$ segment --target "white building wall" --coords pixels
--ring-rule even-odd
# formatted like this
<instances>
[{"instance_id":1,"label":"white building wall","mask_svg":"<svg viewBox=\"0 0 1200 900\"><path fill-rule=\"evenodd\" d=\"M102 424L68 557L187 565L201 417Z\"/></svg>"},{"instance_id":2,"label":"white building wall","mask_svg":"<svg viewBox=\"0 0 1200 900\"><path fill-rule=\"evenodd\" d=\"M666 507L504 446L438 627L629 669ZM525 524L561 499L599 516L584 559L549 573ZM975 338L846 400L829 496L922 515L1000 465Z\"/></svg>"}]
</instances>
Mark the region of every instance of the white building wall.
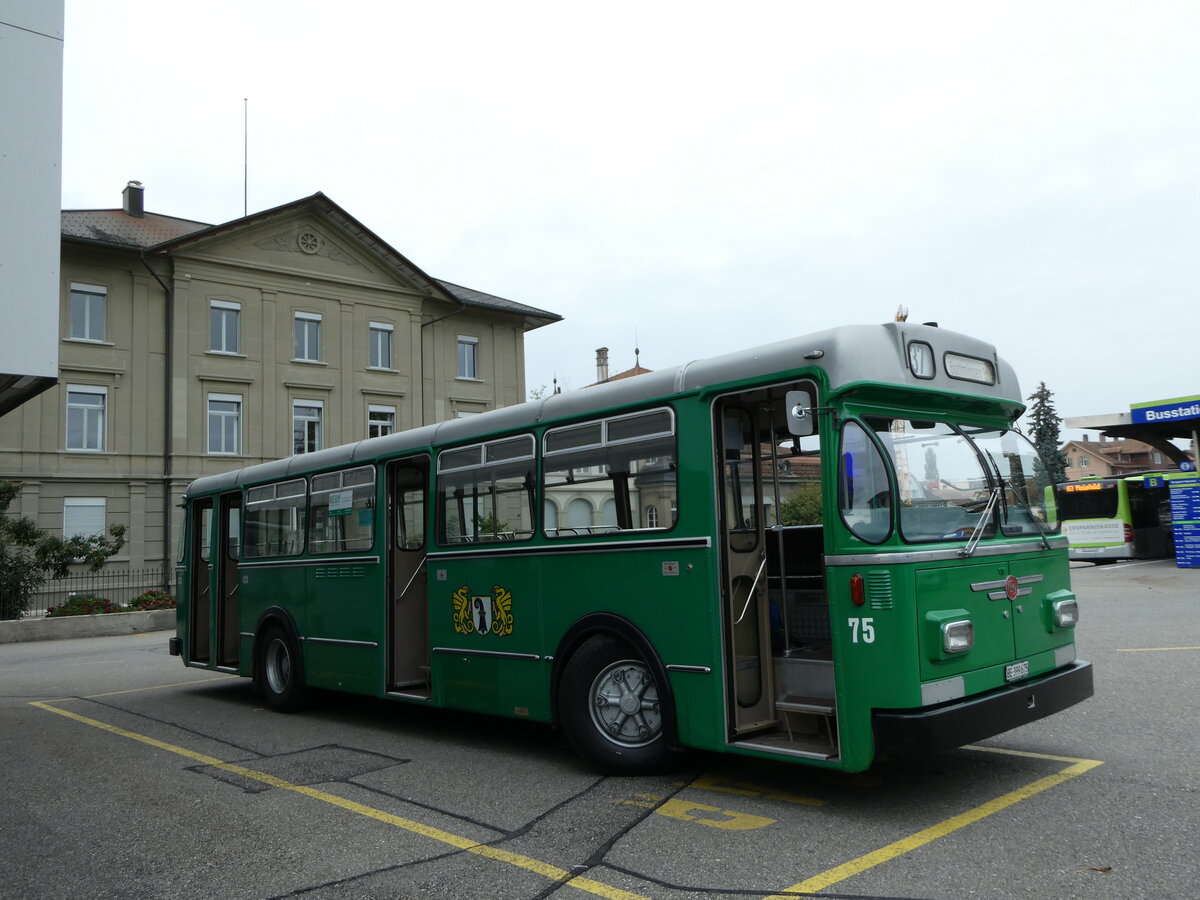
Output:
<instances>
[{"instance_id":1,"label":"white building wall","mask_svg":"<svg viewBox=\"0 0 1200 900\"><path fill-rule=\"evenodd\" d=\"M53 384L58 370L59 286L64 0L0 0L0 117L0 295L0 320L8 324L0 330L0 412Z\"/></svg>"}]
</instances>

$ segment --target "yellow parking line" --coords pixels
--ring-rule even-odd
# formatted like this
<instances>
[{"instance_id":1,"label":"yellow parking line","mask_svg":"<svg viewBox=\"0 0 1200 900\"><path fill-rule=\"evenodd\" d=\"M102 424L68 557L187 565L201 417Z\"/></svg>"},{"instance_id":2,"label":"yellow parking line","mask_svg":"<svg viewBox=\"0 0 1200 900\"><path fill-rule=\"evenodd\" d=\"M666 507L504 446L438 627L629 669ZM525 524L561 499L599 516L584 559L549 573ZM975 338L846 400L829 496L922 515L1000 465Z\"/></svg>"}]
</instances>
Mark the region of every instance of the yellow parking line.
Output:
<instances>
[{"instance_id":1,"label":"yellow parking line","mask_svg":"<svg viewBox=\"0 0 1200 900\"><path fill-rule=\"evenodd\" d=\"M79 699L95 699L103 697L142 692L172 687L185 686L238 678L236 675L221 675L221 676L205 678L182 682L108 692L85 696ZM61 700L47 702L62 702Z\"/></svg>"},{"instance_id":2,"label":"yellow parking line","mask_svg":"<svg viewBox=\"0 0 1200 900\"><path fill-rule=\"evenodd\" d=\"M425 837L482 857L500 861L609 900L649 900L639 895L618 889L585 877L574 877L565 869L519 854L481 843L441 829L408 819L314 788L292 783L277 777L159 740L53 706L44 701L31 701L31 705L116 735L142 743L230 773L254 780L278 789L291 791L345 810Z\"/></svg>"},{"instance_id":3,"label":"yellow parking line","mask_svg":"<svg viewBox=\"0 0 1200 900\"><path fill-rule=\"evenodd\" d=\"M1056 774L1044 777L975 808L920 831L912 835L807 879L785 890L789 893L814 893L950 834L1030 797L1102 765L1102 761L1059 757L984 747L973 747L973 749L1067 762L1072 763ZM767 900L788 900L778 895L773 895Z\"/></svg>"}]
</instances>

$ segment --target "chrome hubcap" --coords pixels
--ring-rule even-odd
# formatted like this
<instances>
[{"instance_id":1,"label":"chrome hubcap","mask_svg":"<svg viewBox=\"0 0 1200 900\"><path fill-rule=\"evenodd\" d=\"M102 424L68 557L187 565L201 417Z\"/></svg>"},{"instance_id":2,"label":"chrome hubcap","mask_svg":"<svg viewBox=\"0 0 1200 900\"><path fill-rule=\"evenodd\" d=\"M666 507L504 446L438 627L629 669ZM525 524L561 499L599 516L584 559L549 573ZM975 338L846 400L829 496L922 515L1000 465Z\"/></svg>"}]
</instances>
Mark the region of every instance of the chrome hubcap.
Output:
<instances>
[{"instance_id":1,"label":"chrome hubcap","mask_svg":"<svg viewBox=\"0 0 1200 900\"><path fill-rule=\"evenodd\" d=\"M591 690L591 715L594 725L610 741L623 747L637 747L650 743L660 735L662 726L660 706L656 685L643 663L632 660L623 660L609 665L594 678Z\"/></svg>"}]
</instances>

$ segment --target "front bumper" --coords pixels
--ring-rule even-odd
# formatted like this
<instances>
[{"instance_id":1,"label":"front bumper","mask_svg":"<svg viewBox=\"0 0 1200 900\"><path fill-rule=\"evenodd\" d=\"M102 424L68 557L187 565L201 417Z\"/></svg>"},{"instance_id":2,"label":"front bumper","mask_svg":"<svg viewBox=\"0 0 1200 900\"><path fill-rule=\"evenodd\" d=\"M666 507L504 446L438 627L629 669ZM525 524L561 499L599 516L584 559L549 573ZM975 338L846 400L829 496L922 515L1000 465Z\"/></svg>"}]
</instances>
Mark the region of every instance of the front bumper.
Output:
<instances>
[{"instance_id":1,"label":"front bumper","mask_svg":"<svg viewBox=\"0 0 1200 900\"><path fill-rule=\"evenodd\" d=\"M877 709L873 715L873 729L877 753L904 755L924 755L938 752L992 736L1061 711L1093 695L1093 674L1091 662L1077 660L1065 668L981 695L953 701L934 707L904 710Z\"/></svg>"}]
</instances>

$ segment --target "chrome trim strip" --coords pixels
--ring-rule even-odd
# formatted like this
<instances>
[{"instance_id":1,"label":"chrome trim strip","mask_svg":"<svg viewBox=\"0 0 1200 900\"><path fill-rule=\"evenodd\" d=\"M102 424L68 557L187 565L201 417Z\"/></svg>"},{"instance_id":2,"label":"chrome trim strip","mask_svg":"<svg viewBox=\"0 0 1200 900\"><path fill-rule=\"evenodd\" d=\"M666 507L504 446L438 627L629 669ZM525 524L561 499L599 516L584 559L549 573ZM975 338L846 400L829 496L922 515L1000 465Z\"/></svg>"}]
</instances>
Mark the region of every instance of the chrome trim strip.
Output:
<instances>
[{"instance_id":1,"label":"chrome trim strip","mask_svg":"<svg viewBox=\"0 0 1200 900\"><path fill-rule=\"evenodd\" d=\"M432 697L421 694L415 694L396 691L387 691L384 696L388 697L425 702L432 702Z\"/></svg>"},{"instance_id":2,"label":"chrome trim strip","mask_svg":"<svg viewBox=\"0 0 1200 900\"><path fill-rule=\"evenodd\" d=\"M989 600L1002 600L1007 599L1007 592L1003 590L989 592L987 596ZM1027 596L1032 594L1032 588L1020 588L1016 593L1016 598Z\"/></svg>"},{"instance_id":3,"label":"chrome trim strip","mask_svg":"<svg viewBox=\"0 0 1200 900\"><path fill-rule=\"evenodd\" d=\"M1007 579L999 579L991 581L972 583L971 590L976 592L989 591L1006 587ZM1021 585L1038 583L1044 580L1044 574L1034 574L1032 575L1020 576L1016 578L1017 583ZM998 599L996 598L989 595L990 599Z\"/></svg>"},{"instance_id":4,"label":"chrome trim strip","mask_svg":"<svg viewBox=\"0 0 1200 900\"><path fill-rule=\"evenodd\" d=\"M435 647L431 652L459 655L488 657L535 661L539 661L541 657L535 654L516 653L459 648Z\"/></svg>"},{"instance_id":5,"label":"chrome trim strip","mask_svg":"<svg viewBox=\"0 0 1200 900\"><path fill-rule=\"evenodd\" d=\"M1000 579L991 581L972 583L970 587L972 591L976 592L989 591L1004 588L1007 579Z\"/></svg>"},{"instance_id":6,"label":"chrome trim strip","mask_svg":"<svg viewBox=\"0 0 1200 900\"><path fill-rule=\"evenodd\" d=\"M379 646L378 642L368 641L361 641L342 639L337 639L314 637L308 637L301 639L308 643L324 645L348 646L355 647L376 648Z\"/></svg>"},{"instance_id":7,"label":"chrome trim strip","mask_svg":"<svg viewBox=\"0 0 1200 900\"><path fill-rule=\"evenodd\" d=\"M824 558L825 566L832 567L901 564L938 561L963 560L958 548L945 548L934 550L904 551L885 553L871 553L840 555L827 554ZM980 544L971 558L976 560L982 557L991 556L1043 553L1047 552L1042 542L1033 543L988 545ZM1066 549L1065 538L1060 546L1052 544L1052 549Z\"/></svg>"},{"instance_id":8,"label":"chrome trim strip","mask_svg":"<svg viewBox=\"0 0 1200 900\"><path fill-rule=\"evenodd\" d=\"M687 538L634 540L588 543L522 545L510 548L505 544L510 542L492 542L482 545L477 549L460 549L428 553L428 561L450 559L483 558L495 556L528 555L549 555L561 553L599 553L633 551L662 551L676 549L711 549L713 538L706 536Z\"/></svg>"},{"instance_id":9,"label":"chrome trim strip","mask_svg":"<svg viewBox=\"0 0 1200 900\"><path fill-rule=\"evenodd\" d=\"M669 671L709 674L713 671L709 666L690 665L669 664L664 667Z\"/></svg>"},{"instance_id":10,"label":"chrome trim strip","mask_svg":"<svg viewBox=\"0 0 1200 900\"><path fill-rule=\"evenodd\" d=\"M239 632L239 636L243 638L251 638L255 637L254 632Z\"/></svg>"},{"instance_id":11,"label":"chrome trim strip","mask_svg":"<svg viewBox=\"0 0 1200 900\"><path fill-rule=\"evenodd\" d=\"M729 746L766 752L774 756L787 756L806 759L821 760L831 760L839 758L837 752L827 753L822 753L803 751L771 744L756 743L752 740L732 741Z\"/></svg>"},{"instance_id":12,"label":"chrome trim strip","mask_svg":"<svg viewBox=\"0 0 1200 900\"><path fill-rule=\"evenodd\" d=\"M226 673L237 674L239 670L237 667L234 667L217 665L213 667L214 670Z\"/></svg>"},{"instance_id":13,"label":"chrome trim strip","mask_svg":"<svg viewBox=\"0 0 1200 900\"><path fill-rule=\"evenodd\" d=\"M263 568L285 566L338 566L360 564L378 564L381 560L381 556L350 557L340 557L332 556L321 558L308 558L292 557L261 561L255 560L239 562L238 569Z\"/></svg>"}]
</instances>

